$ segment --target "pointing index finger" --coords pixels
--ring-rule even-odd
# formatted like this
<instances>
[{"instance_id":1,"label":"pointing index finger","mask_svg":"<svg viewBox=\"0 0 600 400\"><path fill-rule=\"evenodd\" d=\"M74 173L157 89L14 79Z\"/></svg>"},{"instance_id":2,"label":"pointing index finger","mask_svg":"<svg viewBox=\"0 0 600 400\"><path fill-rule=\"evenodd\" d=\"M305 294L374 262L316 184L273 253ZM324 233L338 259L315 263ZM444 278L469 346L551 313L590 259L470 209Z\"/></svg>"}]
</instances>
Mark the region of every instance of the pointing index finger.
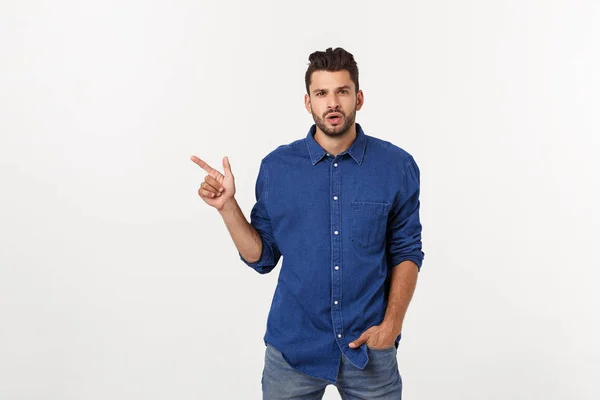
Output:
<instances>
[{"instance_id":1,"label":"pointing index finger","mask_svg":"<svg viewBox=\"0 0 600 400\"><path fill-rule=\"evenodd\" d=\"M210 174L213 172L213 168L211 167L204 161L198 157L194 155L193 154L190 158L192 161L198 165L203 169L209 174Z\"/></svg>"}]
</instances>

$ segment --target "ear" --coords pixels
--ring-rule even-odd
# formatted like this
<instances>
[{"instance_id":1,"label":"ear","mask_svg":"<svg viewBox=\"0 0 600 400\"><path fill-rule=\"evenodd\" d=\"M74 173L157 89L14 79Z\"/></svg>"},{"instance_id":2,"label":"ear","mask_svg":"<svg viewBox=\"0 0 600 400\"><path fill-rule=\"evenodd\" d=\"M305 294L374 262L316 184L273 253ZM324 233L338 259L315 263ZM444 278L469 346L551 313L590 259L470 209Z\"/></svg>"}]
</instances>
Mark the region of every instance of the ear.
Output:
<instances>
[{"instance_id":1,"label":"ear","mask_svg":"<svg viewBox=\"0 0 600 400\"><path fill-rule=\"evenodd\" d=\"M356 110L360 110L362 107L364 103L364 95L362 90L359 90L357 93Z\"/></svg>"},{"instance_id":2,"label":"ear","mask_svg":"<svg viewBox=\"0 0 600 400\"><path fill-rule=\"evenodd\" d=\"M310 100L310 96L307 94L305 94L304 98L305 106L306 110L310 113L312 113L312 109Z\"/></svg>"}]
</instances>

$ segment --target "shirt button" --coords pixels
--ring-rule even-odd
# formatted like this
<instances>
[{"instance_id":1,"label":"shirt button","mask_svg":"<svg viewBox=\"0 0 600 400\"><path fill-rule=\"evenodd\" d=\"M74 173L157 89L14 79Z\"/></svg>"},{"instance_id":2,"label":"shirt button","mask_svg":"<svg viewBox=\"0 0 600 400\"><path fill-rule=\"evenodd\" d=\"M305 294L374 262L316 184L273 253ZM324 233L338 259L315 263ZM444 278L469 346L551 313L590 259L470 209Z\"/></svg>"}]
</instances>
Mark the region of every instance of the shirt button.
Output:
<instances>
[{"instance_id":1,"label":"shirt button","mask_svg":"<svg viewBox=\"0 0 600 400\"><path fill-rule=\"evenodd\" d=\"M338 197L336 196L333 197L334 200L338 200Z\"/></svg>"},{"instance_id":2,"label":"shirt button","mask_svg":"<svg viewBox=\"0 0 600 400\"><path fill-rule=\"evenodd\" d=\"M339 270L339 266L336 265L334 268L335 270Z\"/></svg>"},{"instance_id":3,"label":"shirt button","mask_svg":"<svg viewBox=\"0 0 600 400\"><path fill-rule=\"evenodd\" d=\"M334 231L334 234L337 235L338 235L339 232L338 231Z\"/></svg>"},{"instance_id":4,"label":"shirt button","mask_svg":"<svg viewBox=\"0 0 600 400\"><path fill-rule=\"evenodd\" d=\"M336 163L333 164L335 168L336 167L339 165Z\"/></svg>"},{"instance_id":5,"label":"shirt button","mask_svg":"<svg viewBox=\"0 0 600 400\"><path fill-rule=\"evenodd\" d=\"M338 334L338 338L341 338L343 336L340 334Z\"/></svg>"},{"instance_id":6,"label":"shirt button","mask_svg":"<svg viewBox=\"0 0 600 400\"><path fill-rule=\"evenodd\" d=\"M330 154L328 153L325 154L328 156L330 156Z\"/></svg>"},{"instance_id":7,"label":"shirt button","mask_svg":"<svg viewBox=\"0 0 600 400\"><path fill-rule=\"evenodd\" d=\"M334 304L337 305L338 303L337 299L335 302L334 300Z\"/></svg>"}]
</instances>

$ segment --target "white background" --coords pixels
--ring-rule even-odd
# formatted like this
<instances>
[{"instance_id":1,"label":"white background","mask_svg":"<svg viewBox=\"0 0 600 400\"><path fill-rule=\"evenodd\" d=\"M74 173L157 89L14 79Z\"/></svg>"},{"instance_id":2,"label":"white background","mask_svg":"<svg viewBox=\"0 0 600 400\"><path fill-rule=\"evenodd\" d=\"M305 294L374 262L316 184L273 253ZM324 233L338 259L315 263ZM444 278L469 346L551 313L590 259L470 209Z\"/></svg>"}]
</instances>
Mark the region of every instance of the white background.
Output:
<instances>
[{"instance_id":1,"label":"white background","mask_svg":"<svg viewBox=\"0 0 600 400\"><path fill-rule=\"evenodd\" d=\"M196 195L205 173L188 159L194 153L220 169L222 156L229 155L237 185L237 199L248 217L254 201L254 185L261 158L277 146L304 137L313 120L303 107L304 74L310 52L341 45L356 56L366 103L356 118L368 134L393 142L413 154L421 170L424 265L405 322L398 358L406 400L453 399L598 399L600 308L599 214L600 2L546 0L353 2L115 1L1 1L0 12L0 399L259 399L264 350L262 335L279 268L263 277L242 263L219 215ZM332 385L324 398L340 398Z\"/></svg>"}]
</instances>

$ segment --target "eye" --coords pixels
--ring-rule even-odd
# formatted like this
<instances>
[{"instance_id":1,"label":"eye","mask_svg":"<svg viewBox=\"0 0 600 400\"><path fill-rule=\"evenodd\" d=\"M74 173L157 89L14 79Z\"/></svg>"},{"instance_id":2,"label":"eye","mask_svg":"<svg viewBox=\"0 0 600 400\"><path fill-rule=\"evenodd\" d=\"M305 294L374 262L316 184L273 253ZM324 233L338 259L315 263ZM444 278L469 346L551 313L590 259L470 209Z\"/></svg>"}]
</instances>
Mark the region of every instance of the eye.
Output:
<instances>
[{"instance_id":1,"label":"eye","mask_svg":"<svg viewBox=\"0 0 600 400\"><path fill-rule=\"evenodd\" d=\"M342 89L338 92L342 94L347 94L347 90L346 89Z\"/></svg>"}]
</instances>

